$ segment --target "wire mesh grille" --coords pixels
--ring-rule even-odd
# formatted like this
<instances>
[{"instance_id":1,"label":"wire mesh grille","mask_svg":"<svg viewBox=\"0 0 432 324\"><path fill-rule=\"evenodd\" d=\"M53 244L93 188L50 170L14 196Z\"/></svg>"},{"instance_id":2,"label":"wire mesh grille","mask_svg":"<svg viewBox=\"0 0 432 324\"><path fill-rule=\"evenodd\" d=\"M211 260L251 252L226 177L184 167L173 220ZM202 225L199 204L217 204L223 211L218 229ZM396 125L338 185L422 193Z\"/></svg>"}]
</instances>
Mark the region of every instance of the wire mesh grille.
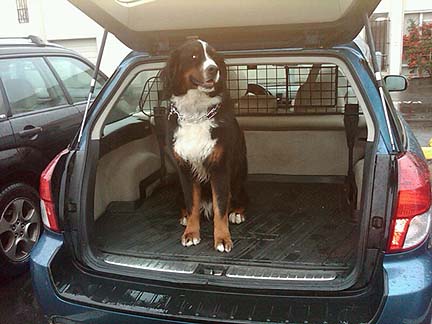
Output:
<instances>
[{"instance_id":1,"label":"wire mesh grille","mask_svg":"<svg viewBox=\"0 0 432 324\"><path fill-rule=\"evenodd\" d=\"M160 105L167 107L166 101L162 101L162 84L158 73L157 75L149 78L145 83L142 90L140 97L139 104L140 110L149 115L154 115L154 108Z\"/></svg>"},{"instance_id":2,"label":"wire mesh grille","mask_svg":"<svg viewBox=\"0 0 432 324\"><path fill-rule=\"evenodd\" d=\"M228 85L237 115L276 114L343 113L345 104L358 102L346 78L337 66L329 64L303 64L301 65L237 65L228 67Z\"/></svg>"},{"instance_id":3,"label":"wire mesh grille","mask_svg":"<svg viewBox=\"0 0 432 324\"><path fill-rule=\"evenodd\" d=\"M309 64L281 65L265 64L263 65L228 65L227 70L227 87L234 104L235 114L240 115L310 114L344 114L345 104L358 104L358 100L346 77L335 64ZM155 72L153 76L146 80L142 89L139 102L140 111L153 116L154 107L161 106L167 107L167 102L161 100L162 83L159 78L159 73Z\"/></svg>"}]
</instances>

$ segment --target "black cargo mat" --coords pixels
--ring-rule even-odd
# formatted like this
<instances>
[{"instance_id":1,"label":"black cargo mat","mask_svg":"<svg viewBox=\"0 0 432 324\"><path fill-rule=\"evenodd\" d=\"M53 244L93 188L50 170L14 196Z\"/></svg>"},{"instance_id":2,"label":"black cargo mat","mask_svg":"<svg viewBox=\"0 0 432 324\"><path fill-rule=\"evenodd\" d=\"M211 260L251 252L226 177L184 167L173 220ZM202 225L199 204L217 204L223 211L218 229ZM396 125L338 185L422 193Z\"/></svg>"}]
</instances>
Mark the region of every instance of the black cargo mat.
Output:
<instances>
[{"instance_id":1,"label":"black cargo mat","mask_svg":"<svg viewBox=\"0 0 432 324\"><path fill-rule=\"evenodd\" d=\"M234 245L232 253L221 253L213 250L213 223L203 218L201 224L201 241L199 245L187 248L180 245L180 238L184 229L178 222L178 209L176 205L176 192L172 186L157 189L138 209L134 209L123 203L112 204L105 214L96 221L94 240L101 252L157 259L190 261L214 263L268 265L279 267L324 267L343 270L352 266L358 238L356 225L350 221L343 184L289 183L249 181L247 187L250 199L245 222L239 225L229 224Z\"/></svg>"}]
</instances>

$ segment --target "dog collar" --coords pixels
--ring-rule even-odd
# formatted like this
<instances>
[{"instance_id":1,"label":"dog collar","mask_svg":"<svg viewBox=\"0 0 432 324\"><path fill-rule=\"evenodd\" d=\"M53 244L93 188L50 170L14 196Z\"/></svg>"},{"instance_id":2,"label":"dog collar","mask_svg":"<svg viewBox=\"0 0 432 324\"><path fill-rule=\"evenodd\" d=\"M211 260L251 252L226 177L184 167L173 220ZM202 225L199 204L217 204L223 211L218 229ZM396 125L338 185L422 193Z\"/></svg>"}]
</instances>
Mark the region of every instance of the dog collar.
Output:
<instances>
[{"instance_id":1,"label":"dog collar","mask_svg":"<svg viewBox=\"0 0 432 324\"><path fill-rule=\"evenodd\" d=\"M197 123L203 120L207 119L211 119L215 117L221 105L221 103L216 104L209 107L206 114L198 117L193 116L195 117L188 118L184 115L179 112L177 108L173 102L170 102L170 109L168 117L168 119L170 119L172 115L176 115L178 120L183 121L194 123Z\"/></svg>"}]
</instances>

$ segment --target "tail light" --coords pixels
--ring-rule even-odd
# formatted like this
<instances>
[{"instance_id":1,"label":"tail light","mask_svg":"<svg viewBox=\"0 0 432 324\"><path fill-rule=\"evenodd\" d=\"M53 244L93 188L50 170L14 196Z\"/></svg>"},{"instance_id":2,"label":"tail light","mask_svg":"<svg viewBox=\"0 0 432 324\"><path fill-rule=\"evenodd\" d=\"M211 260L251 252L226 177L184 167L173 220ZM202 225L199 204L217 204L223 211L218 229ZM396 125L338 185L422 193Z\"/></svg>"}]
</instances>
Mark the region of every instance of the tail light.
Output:
<instances>
[{"instance_id":1,"label":"tail light","mask_svg":"<svg viewBox=\"0 0 432 324\"><path fill-rule=\"evenodd\" d=\"M387 251L391 253L409 250L421 244L427 237L429 233L431 218L431 193L430 174L426 162L411 152L407 152L398 158L397 162L398 166L398 186L397 199L394 213L391 224L391 231Z\"/></svg>"},{"instance_id":2,"label":"tail light","mask_svg":"<svg viewBox=\"0 0 432 324\"><path fill-rule=\"evenodd\" d=\"M60 229L58 221L58 216L56 212L55 205L55 201L53 198L52 186L51 184L53 173L57 164L61 157L70 151L66 149L61 152L50 162L42 173L40 179L40 183L39 190L41 201L41 208L42 220L45 226L49 229L56 232L60 232Z\"/></svg>"}]
</instances>

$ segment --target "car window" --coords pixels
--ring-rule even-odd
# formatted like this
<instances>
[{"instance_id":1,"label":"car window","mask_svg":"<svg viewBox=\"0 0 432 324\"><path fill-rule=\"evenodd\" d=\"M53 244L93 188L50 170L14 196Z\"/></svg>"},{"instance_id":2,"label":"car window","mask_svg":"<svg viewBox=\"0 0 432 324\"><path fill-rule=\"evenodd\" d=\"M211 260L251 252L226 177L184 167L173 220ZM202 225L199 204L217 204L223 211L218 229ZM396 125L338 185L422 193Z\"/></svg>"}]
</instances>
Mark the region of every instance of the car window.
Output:
<instances>
[{"instance_id":1,"label":"car window","mask_svg":"<svg viewBox=\"0 0 432 324\"><path fill-rule=\"evenodd\" d=\"M0 74L11 109L13 114L16 114L48 108L63 105L67 103L65 96L51 71L45 62L42 57L33 57L29 58L0 59Z\"/></svg>"},{"instance_id":2,"label":"car window","mask_svg":"<svg viewBox=\"0 0 432 324\"><path fill-rule=\"evenodd\" d=\"M88 96L93 73L93 69L89 66L76 58L57 56L59 57L48 57L48 59L64 84L71 97L74 102L79 102L86 101ZM102 76L96 82L93 98L97 95L101 88L103 83Z\"/></svg>"},{"instance_id":3,"label":"car window","mask_svg":"<svg viewBox=\"0 0 432 324\"><path fill-rule=\"evenodd\" d=\"M158 95L157 91L159 86L159 82L157 76L160 70L146 70L139 73L129 84L117 100L106 119L105 124L109 124L126 118L136 113L141 111L145 114L149 115L152 114L153 106L156 106L158 101Z\"/></svg>"}]
</instances>

